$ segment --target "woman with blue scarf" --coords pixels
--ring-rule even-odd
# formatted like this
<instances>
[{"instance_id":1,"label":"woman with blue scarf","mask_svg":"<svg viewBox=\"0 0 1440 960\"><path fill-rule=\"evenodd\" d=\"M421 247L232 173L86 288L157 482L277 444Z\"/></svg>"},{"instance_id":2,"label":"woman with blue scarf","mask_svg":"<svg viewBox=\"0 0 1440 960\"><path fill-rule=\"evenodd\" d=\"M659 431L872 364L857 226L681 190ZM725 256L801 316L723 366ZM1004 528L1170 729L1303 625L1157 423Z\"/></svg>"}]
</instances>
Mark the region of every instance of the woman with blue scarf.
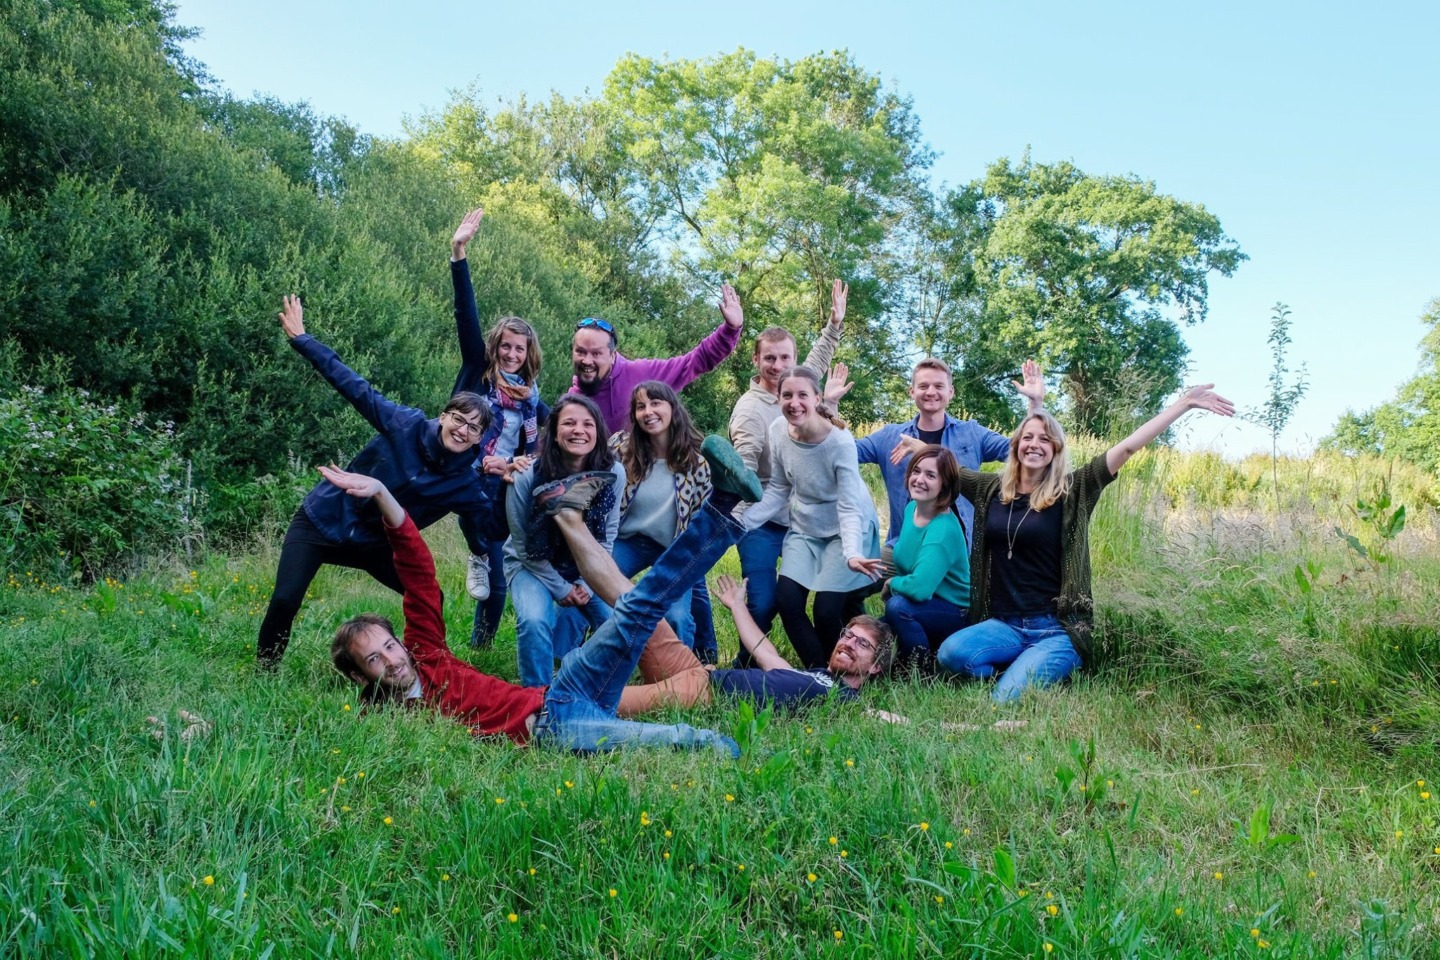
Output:
<instances>
[{"instance_id":1,"label":"woman with blue scarf","mask_svg":"<svg viewBox=\"0 0 1440 960\"><path fill-rule=\"evenodd\" d=\"M543 355L536 332L525 320L514 316L503 316L483 338L465 248L477 232L484 212L478 208L466 216L452 238L451 266L455 316L463 363L455 390L477 392L490 403L491 424L478 443L474 469L489 507L460 516L460 525L472 550L467 570L467 590L477 601L471 646L487 646L493 639L505 606L506 582L503 573L502 549L509 532L506 516L506 492L513 475L528 468L536 448L540 424L550 413L539 397L538 380Z\"/></svg>"}]
</instances>

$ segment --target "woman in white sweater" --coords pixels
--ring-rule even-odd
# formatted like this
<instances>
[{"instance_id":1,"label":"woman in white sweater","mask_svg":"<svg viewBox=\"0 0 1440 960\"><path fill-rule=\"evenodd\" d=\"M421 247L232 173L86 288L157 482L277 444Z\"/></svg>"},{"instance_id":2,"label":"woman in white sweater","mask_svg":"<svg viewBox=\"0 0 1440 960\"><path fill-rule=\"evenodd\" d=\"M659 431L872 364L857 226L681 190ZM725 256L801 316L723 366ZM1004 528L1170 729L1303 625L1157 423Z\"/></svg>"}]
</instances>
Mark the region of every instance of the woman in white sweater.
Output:
<instances>
[{"instance_id":1,"label":"woman in white sweater","mask_svg":"<svg viewBox=\"0 0 1440 960\"><path fill-rule=\"evenodd\" d=\"M757 528L787 509L790 527L784 541L776 599L782 623L793 647L807 668L824 668L846 622L862 610L863 597L880 572L878 522L873 501L859 474L855 440L824 398L817 373L803 366L793 368L781 378L779 396L783 419L771 424L769 440L772 473L763 498L743 514L745 529ZM814 592L813 620L806 609L810 594Z\"/></svg>"}]
</instances>

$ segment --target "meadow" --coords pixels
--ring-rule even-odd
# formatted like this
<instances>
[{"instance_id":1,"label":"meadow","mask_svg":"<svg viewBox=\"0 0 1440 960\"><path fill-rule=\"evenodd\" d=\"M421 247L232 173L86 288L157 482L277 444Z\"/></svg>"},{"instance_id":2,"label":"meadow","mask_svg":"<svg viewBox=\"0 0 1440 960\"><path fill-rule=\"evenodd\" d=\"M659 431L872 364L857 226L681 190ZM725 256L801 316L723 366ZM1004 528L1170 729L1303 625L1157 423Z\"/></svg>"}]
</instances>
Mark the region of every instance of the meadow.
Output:
<instances>
[{"instance_id":1,"label":"meadow","mask_svg":"<svg viewBox=\"0 0 1440 960\"><path fill-rule=\"evenodd\" d=\"M1440 955L1440 782L1437 602L1440 548L1433 479L1380 463L1320 457L1282 462L1278 493L1271 489L1268 459L1229 465L1215 456L1158 451L1137 457L1102 501L1093 533L1103 643L1093 666L1075 681L997 711L984 688L899 677L865 692L862 705L909 715L910 726L891 726L831 703L791 719L721 702L686 719L736 735L743 759L638 751L587 758L475 740L447 720L396 711L363 712L325 657L335 623L364 609L399 617L399 600L355 572L328 570L316 581L283 667L274 676L254 672L253 639L273 573L274 540L81 587L15 568L0 592L0 956L517 956L1427 957ZM432 528L456 650L470 633L460 537L448 521ZM491 651L460 651L484 670L514 677L513 633L507 628ZM182 708L210 720L209 735L183 739ZM994 719L1027 720L1020 730L994 730ZM722 653L736 642L721 610ZM168 734L152 738L149 715L165 719ZM950 733L941 722L973 723L979 730ZM1404 530L1388 522L1406 504Z\"/></svg>"}]
</instances>

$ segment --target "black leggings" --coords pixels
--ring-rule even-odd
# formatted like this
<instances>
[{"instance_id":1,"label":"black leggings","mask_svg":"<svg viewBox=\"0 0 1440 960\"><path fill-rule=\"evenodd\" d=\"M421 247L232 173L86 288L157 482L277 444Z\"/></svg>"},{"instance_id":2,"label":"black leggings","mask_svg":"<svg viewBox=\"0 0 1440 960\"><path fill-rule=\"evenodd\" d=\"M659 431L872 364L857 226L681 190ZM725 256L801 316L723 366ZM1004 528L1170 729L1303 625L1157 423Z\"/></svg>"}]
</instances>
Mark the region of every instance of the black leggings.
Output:
<instances>
[{"instance_id":1,"label":"black leggings","mask_svg":"<svg viewBox=\"0 0 1440 960\"><path fill-rule=\"evenodd\" d=\"M307 591L320 567L325 564L344 566L365 571L379 582L397 593L404 593L394 566L392 551L388 542L359 544L335 544L327 542L301 508L293 519L284 539L276 575L276 581L266 614L262 622L257 643L257 659L263 666L277 665L289 642L293 622L300 609Z\"/></svg>"},{"instance_id":2,"label":"black leggings","mask_svg":"<svg viewBox=\"0 0 1440 960\"><path fill-rule=\"evenodd\" d=\"M823 591L814 593L813 623L805 608L811 592L799 583L785 576L779 576L776 590L776 603L783 627L797 655L807 669L826 668L844 625L854 617L864 612L865 589L845 592Z\"/></svg>"}]
</instances>

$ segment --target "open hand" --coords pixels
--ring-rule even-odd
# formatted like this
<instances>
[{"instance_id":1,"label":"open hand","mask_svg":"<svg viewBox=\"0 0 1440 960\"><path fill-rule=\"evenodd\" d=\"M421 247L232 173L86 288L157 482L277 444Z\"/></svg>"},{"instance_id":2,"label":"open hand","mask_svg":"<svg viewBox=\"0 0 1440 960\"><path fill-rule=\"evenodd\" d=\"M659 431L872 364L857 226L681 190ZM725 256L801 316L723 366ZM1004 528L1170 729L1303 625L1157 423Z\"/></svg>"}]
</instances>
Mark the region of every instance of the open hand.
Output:
<instances>
[{"instance_id":1,"label":"open hand","mask_svg":"<svg viewBox=\"0 0 1440 960\"><path fill-rule=\"evenodd\" d=\"M837 327L842 325L846 315L848 300L848 285L838 278L832 283L832 305L829 322Z\"/></svg>"},{"instance_id":2,"label":"open hand","mask_svg":"<svg viewBox=\"0 0 1440 960\"><path fill-rule=\"evenodd\" d=\"M293 339L305 334L305 329L303 323L303 308L300 298L295 295L285 295L282 300L282 309L278 315L282 327L288 338Z\"/></svg>"},{"instance_id":3,"label":"open hand","mask_svg":"<svg viewBox=\"0 0 1440 960\"><path fill-rule=\"evenodd\" d=\"M473 239L477 232L484 215L483 209L477 208L467 213L457 228L451 242L452 246L452 259L457 260L465 259L467 244Z\"/></svg>"},{"instance_id":4,"label":"open hand","mask_svg":"<svg viewBox=\"0 0 1440 960\"><path fill-rule=\"evenodd\" d=\"M919 438L902 435L896 445L892 450L889 456L889 460L892 465L898 466L913 454L926 446Z\"/></svg>"},{"instance_id":5,"label":"open hand","mask_svg":"<svg viewBox=\"0 0 1440 960\"><path fill-rule=\"evenodd\" d=\"M722 605L728 608L733 609L744 604L747 580L738 580L727 574L722 574L716 580L712 592Z\"/></svg>"},{"instance_id":6,"label":"open hand","mask_svg":"<svg viewBox=\"0 0 1440 960\"><path fill-rule=\"evenodd\" d=\"M726 323L737 328L743 327L744 320L743 307L738 295L732 286L725 284L722 288L722 298L720 306L720 310Z\"/></svg>"},{"instance_id":7,"label":"open hand","mask_svg":"<svg viewBox=\"0 0 1440 960\"><path fill-rule=\"evenodd\" d=\"M831 369L824 388L824 400L834 406L852 390L854 385L849 379L849 372L848 365L841 363L836 363Z\"/></svg>"},{"instance_id":8,"label":"open hand","mask_svg":"<svg viewBox=\"0 0 1440 960\"><path fill-rule=\"evenodd\" d=\"M1235 412L1235 404L1213 391L1214 383L1193 386L1184 392L1179 399L1186 409L1204 409L1222 416L1233 416Z\"/></svg>"},{"instance_id":9,"label":"open hand","mask_svg":"<svg viewBox=\"0 0 1440 960\"><path fill-rule=\"evenodd\" d=\"M1043 407L1045 394L1045 385L1042 371L1038 363L1032 359L1027 359L1022 366L1022 372L1023 382L1012 380L1012 385L1021 396L1026 398L1031 409L1039 409Z\"/></svg>"},{"instance_id":10,"label":"open hand","mask_svg":"<svg viewBox=\"0 0 1440 960\"><path fill-rule=\"evenodd\" d=\"M883 561L878 558L851 558L846 562L850 569L856 572L863 573L873 581L881 579L883 572Z\"/></svg>"},{"instance_id":11,"label":"open hand","mask_svg":"<svg viewBox=\"0 0 1440 960\"><path fill-rule=\"evenodd\" d=\"M319 471L325 479L349 495L362 499L369 499L379 495L387 489L380 480L361 474L344 471L333 465L318 467Z\"/></svg>"}]
</instances>

